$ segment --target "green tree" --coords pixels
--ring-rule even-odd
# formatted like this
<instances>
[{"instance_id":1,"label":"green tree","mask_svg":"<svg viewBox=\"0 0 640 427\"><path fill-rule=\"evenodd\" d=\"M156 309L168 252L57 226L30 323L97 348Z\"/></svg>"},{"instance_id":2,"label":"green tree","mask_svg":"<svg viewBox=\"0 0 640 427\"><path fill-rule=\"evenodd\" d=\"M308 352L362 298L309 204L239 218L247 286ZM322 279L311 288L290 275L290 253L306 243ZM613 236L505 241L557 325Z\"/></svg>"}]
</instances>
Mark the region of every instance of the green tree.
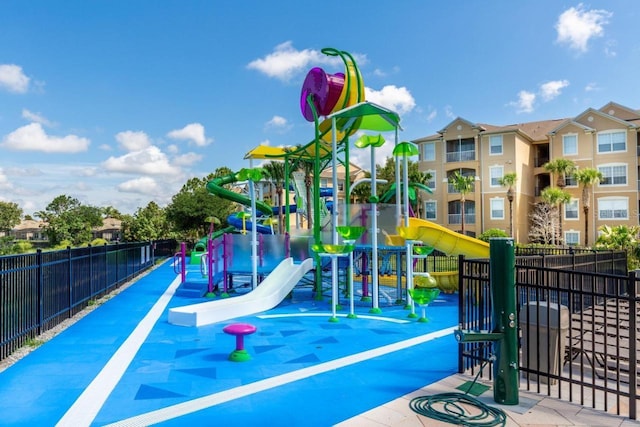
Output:
<instances>
[{"instance_id":1,"label":"green tree","mask_svg":"<svg viewBox=\"0 0 640 427\"><path fill-rule=\"evenodd\" d=\"M179 192L172 197L172 201L165 209L166 218L175 232L187 239L196 239L207 234L209 225L206 219L212 216L223 219L226 227L226 219L233 211L233 202L211 194L205 189L208 182L216 178L231 175L232 171L228 167L217 168L214 173L204 178L190 178L183 186Z\"/></svg>"},{"instance_id":2,"label":"green tree","mask_svg":"<svg viewBox=\"0 0 640 427\"><path fill-rule=\"evenodd\" d=\"M598 170L594 168L586 168L577 170L573 175L575 179L582 187L582 205L585 218L585 246L589 246L589 215L592 187L603 179L602 173Z\"/></svg>"},{"instance_id":3,"label":"green tree","mask_svg":"<svg viewBox=\"0 0 640 427\"><path fill-rule=\"evenodd\" d=\"M503 187L507 187L507 198L509 202L509 215L510 231L510 235L513 239L514 235L513 228L513 213L512 204L514 199L513 188L517 180L517 175L514 171L509 173L505 174L497 181Z\"/></svg>"},{"instance_id":4,"label":"green tree","mask_svg":"<svg viewBox=\"0 0 640 427\"><path fill-rule=\"evenodd\" d=\"M124 215L117 209L111 206L106 206L108 207L103 207L101 210L105 218L113 218L121 220L124 218Z\"/></svg>"},{"instance_id":5,"label":"green tree","mask_svg":"<svg viewBox=\"0 0 640 427\"><path fill-rule=\"evenodd\" d=\"M284 228L284 224L283 207L285 202L283 199L285 175L285 170L284 163L280 161L272 161L263 165L264 170L274 184L275 185L277 198L276 205L278 208L278 224L280 232L283 232Z\"/></svg>"},{"instance_id":6,"label":"green tree","mask_svg":"<svg viewBox=\"0 0 640 427\"><path fill-rule=\"evenodd\" d=\"M460 193L461 213L461 233L465 235L465 209L466 195L472 192L474 188L475 177L462 175L459 171L455 171L454 173L449 176L448 181L453 187L456 191Z\"/></svg>"},{"instance_id":7,"label":"green tree","mask_svg":"<svg viewBox=\"0 0 640 427\"><path fill-rule=\"evenodd\" d=\"M78 245L92 241L92 228L102 225L102 212L100 208L88 205L83 205L75 198L65 195L60 195L55 198L47 206L44 211L35 212L37 216L45 222L44 230L48 238L51 246L58 246L63 241L68 241L74 245Z\"/></svg>"},{"instance_id":8,"label":"green tree","mask_svg":"<svg viewBox=\"0 0 640 427\"><path fill-rule=\"evenodd\" d=\"M144 241L157 240L171 237L170 223L167 220L164 210L157 205L154 201L150 201L144 208L138 208L133 216L127 216L123 218L123 236L126 241Z\"/></svg>"},{"instance_id":9,"label":"green tree","mask_svg":"<svg viewBox=\"0 0 640 427\"><path fill-rule=\"evenodd\" d=\"M351 203L367 203L371 194L371 186L370 182L362 182L356 186L351 188ZM368 172L364 172L364 177L370 179L371 177L371 173L367 171Z\"/></svg>"},{"instance_id":10,"label":"green tree","mask_svg":"<svg viewBox=\"0 0 640 427\"><path fill-rule=\"evenodd\" d=\"M21 217L23 213L22 209L15 203L9 202L0 201L0 231L7 232L13 229L16 225L20 224Z\"/></svg>"},{"instance_id":11,"label":"green tree","mask_svg":"<svg viewBox=\"0 0 640 427\"><path fill-rule=\"evenodd\" d=\"M627 263L630 270L638 268L640 255L638 240L638 235L640 231L640 226L628 226L624 225L612 226L604 225L599 228L600 234L595 244L595 248L611 250L623 250L627 252Z\"/></svg>"},{"instance_id":12,"label":"green tree","mask_svg":"<svg viewBox=\"0 0 640 427\"><path fill-rule=\"evenodd\" d=\"M541 193L542 200L554 209L559 232L557 237L555 232L553 235L553 245L560 244L563 242L562 222L561 208L563 204L569 202L571 198L570 194L563 190L557 187L546 187Z\"/></svg>"}]
</instances>

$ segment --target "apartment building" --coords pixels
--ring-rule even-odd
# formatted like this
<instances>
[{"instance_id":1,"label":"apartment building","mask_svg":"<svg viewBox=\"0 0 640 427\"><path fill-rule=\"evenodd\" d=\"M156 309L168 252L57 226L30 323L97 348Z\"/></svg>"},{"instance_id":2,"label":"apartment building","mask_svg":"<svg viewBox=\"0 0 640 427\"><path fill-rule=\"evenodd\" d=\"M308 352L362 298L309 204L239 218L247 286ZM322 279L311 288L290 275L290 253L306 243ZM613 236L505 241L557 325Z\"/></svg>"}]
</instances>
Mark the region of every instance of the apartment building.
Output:
<instances>
[{"instance_id":1,"label":"apartment building","mask_svg":"<svg viewBox=\"0 0 640 427\"><path fill-rule=\"evenodd\" d=\"M510 232L510 207L512 208L513 236L517 242L528 243L529 214L544 188L556 185L555 178L543 167L547 162L559 158L571 159L579 168L589 167L598 169L603 175L603 180L592 188L588 225L589 242L594 243L601 225L639 225L639 172L638 162L639 149L640 111L611 102L599 109L589 108L574 117L501 126L474 122L458 117L434 135L413 140L420 147L419 164L420 170L430 172L433 177L429 185L435 191L426 197L424 209L427 219L457 231L461 229L463 214L465 234L476 236L488 229L497 228ZM571 194L571 201L562 207L562 226L564 242L571 245L585 245L585 217L581 198L582 190L571 177L567 177L566 191ZM448 178L456 171L466 176L473 176L475 180L473 191L465 197L464 213L462 209L461 196L448 182ZM511 172L518 174L511 203L507 197L507 189L499 184L500 178Z\"/></svg>"}]
</instances>

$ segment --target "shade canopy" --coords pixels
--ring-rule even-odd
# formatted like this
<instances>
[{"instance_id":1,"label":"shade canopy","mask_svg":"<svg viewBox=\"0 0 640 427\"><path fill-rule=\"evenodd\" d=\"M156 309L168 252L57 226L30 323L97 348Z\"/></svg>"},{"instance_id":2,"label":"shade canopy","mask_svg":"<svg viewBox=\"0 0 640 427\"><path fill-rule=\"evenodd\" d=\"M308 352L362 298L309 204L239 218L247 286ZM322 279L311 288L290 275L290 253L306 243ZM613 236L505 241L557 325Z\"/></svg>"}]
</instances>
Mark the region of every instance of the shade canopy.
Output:
<instances>
[{"instance_id":1,"label":"shade canopy","mask_svg":"<svg viewBox=\"0 0 640 427\"><path fill-rule=\"evenodd\" d=\"M346 108L328 116L329 119L336 118L336 124L339 131L344 131L348 129L376 131L379 132L387 132L401 129L399 115L395 112L386 108L370 102L362 102Z\"/></svg>"}]
</instances>

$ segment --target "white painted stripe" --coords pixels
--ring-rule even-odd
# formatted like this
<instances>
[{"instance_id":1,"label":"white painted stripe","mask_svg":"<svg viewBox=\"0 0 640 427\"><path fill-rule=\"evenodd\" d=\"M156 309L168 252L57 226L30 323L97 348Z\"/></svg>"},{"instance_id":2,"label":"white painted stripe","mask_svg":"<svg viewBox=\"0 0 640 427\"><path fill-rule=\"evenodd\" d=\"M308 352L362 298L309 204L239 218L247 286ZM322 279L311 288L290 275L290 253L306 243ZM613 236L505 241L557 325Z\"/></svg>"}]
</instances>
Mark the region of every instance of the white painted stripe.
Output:
<instances>
[{"instance_id":1,"label":"white painted stripe","mask_svg":"<svg viewBox=\"0 0 640 427\"><path fill-rule=\"evenodd\" d=\"M281 318L290 317L332 317L332 313L320 313L316 312L312 313L308 312L306 313L275 314L269 315L261 315L255 316L261 319ZM357 318L389 322L403 324L410 323L410 321L406 320L390 318L378 316L362 315L358 314ZM336 314L336 317L342 317L346 318L348 314Z\"/></svg>"},{"instance_id":2,"label":"white painted stripe","mask_svg":"<svg viewBox=\"0 0 640 427\"><path fill-rule=\"evenodd\" d=\"M139 324L113 355L107 363L55 426L68 427L90 426L109 395L118 383L153 327L162 314L180 283L181 279L179 275L173 281Z\"/></svg>"},{"instance_id":3,"label":"white painted stripe","mask_svg":"<svg viewBox=\"0 0 640 427\"><path fill-rule=\"evenodd\" d=\"M310 377L404 349L452 334L459 327L452 327L359 353L281 375L209 395L136 416L109 425L106 427L143 427L170 420L218 405L233 400Z\"/></svg>"}]
</instances>

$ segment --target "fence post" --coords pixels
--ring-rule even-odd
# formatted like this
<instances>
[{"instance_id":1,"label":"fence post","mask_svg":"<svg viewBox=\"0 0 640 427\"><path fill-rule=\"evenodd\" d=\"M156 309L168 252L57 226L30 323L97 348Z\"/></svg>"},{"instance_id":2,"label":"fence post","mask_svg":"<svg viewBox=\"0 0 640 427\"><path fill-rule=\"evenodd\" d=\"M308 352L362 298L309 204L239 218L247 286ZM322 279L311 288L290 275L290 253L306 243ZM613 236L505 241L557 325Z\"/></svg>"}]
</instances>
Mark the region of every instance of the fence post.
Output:
<instances>
[{"instance_id":1,"label":"fence post","mask_svg":"<svg viewBox=\"0 0 640 427\"><path fill-rule=\"evenodd\" d=\"M67 245L67 252L68 274L68 290L69 294L68 311L69 318L73 317L72 316L73 298L73 275L72 270L71 251L71 247Z\"/></svg>"},{"instance_id":2,"label":"fence post","mask_svg":"<svg viewBox=\"0 0 640 427\"><path fill-rule=\"evenodd\" d=\"M637 376L638 372L637 361L637 328L635 327L637 320L637 300L636 277L635 270L628 274L627 293L629 307L629 356L629 419L637 419Z\"/></svg>"},{"instance_id":3,"label":"fence post","mask_svg":"<svg viewBox=\"0 0 640 427\"><path fill-rule=\"evenodd\" d=\"M115 256L115 277L114 286L118 287L117 286L119 283L119 255L120 251L119 246L119 242L116 242L115 247L116 245Z\"/></svg>"},{"instance_id":4,"label":"fence post","mask_svg":"<svg viewBox=\"0 0 640 427\"><path fill-rule=\"evenodd\" d=\"M43 332L42 328L44 316L44 297L43 284L42 253L42 249L37 249L36 253L37 273L37 279L38 301L38 334L41 334Z\"/></svg>"},{"instance_id":5,"label":"fence post","mask_svg":"<svg viewBox=\"0 0 640 427\"><path fill-rule=\"evenodd\" d=\"M466 297L467 293L464 292L463 276L465 256L463 255L458 255L458 322L460 330L467 327L464 320L464 298ZM458 373L464 373L464 363L463 352L464 344L459 341L458 348Z\"/></svg>"},{"instance_id":6,"label":"fence post","mask_svg":"<svg viewBox=\"0 0 640 427\"><path fill-rule=\"evenodd\" d=\"M91 244L88 244L89 252L89 266L90 288L90 297L93 298L96 294L95 287L96 289L95 282L93 272L93 248Z\"/></svg>"}]
</instances>

